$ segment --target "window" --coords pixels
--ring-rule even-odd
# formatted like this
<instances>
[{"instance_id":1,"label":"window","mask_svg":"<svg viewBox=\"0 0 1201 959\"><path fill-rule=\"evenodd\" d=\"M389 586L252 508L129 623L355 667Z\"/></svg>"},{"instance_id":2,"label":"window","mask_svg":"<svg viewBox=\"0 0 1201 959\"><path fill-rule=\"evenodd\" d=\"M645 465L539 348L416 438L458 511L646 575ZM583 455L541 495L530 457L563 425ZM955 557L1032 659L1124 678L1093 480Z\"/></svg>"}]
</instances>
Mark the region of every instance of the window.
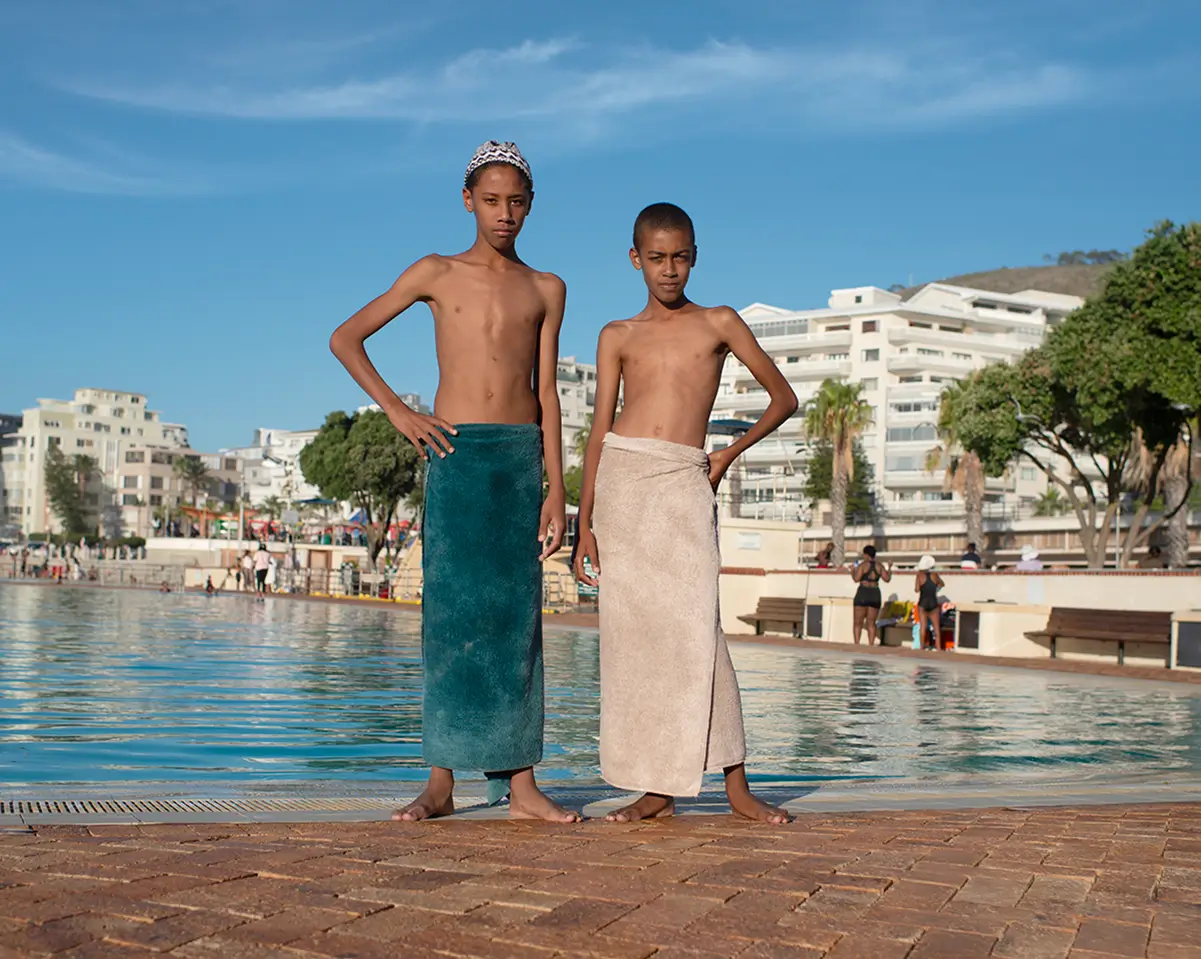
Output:
<instances>
[{"instance_id":1,"label":"window","mask_svg":"<svg viewBox=\"0 0 1201 959\"><path fill-rule=\"evenodd\" d=\"M878 331L878 320L865 320L862 324L862 333L873 333Z\"/></svg>"},{"instance_id":2,"label":"window","mask_svg":"<svg viewBox=\"0 0 1201 959\"><path fill-rule=\"evenodd\" d=\"M863 302L863 298L861 294L854 295L854 303L859 304Z\"/></svg>"},{"instance_id":3,"label":"window","mask_svg":"<svg viewBox=\"0 0 1201 959\"><path fill-rule=\"evenodd\" d=\"M918 355L930 356L933 357L941 357L944 355L942 350L928 348L918 347L916 351Z\"/></svg>"},{"instance_id":4,"label":"window","mask_svg":"<svg viewBox=\"0 0 1201 959\"><path fill-rule=\"evenodd\" d=\"M850 323L833 325L827 327L827 332L842 332L850 330Z\"/></svg>"},{"instance_id":5,"label":"window","mask_svg":"<svg viewBox=\"0 0 1201 959\"><path fill-rule=\"evenodd\" d=\"M775 320L749 324L752 333L758 338L778 336L799 335L808 333L808 319L790 319L788 320Z\"/></svg>"},{"instance_id":6,"label":"window","mask_svg":"<svg viewBox=\"0 0 1201 959\"><path fill-rule=\"evenodd\" d=\"M149 501L151 506L162 506L163 497L157 494L150 494Z\"/></svg>"},{"instance_id":7,"label":"window","mask_svg":"<svg viewBox=\"0 0 1201 959\"><path fill-rule=\"evenodd\" d=\"M127 475L122 478L122 487L126 489L135 489L139 488L139 479L137 475L129 476Z\"/></svg>"},{"instance_id":8,"label":"window","mask_svg":"<svg viewBox=\"0 0 1201 959\"><path fill-rule=\"evenodd\" d=\"M150 479L150 488L160 490L164 488L164 481L162 476L152 476Z\"/></svg>"},{"instance_id":9,"label":"window","mask_svg":"<svg viewBox=\"0 0 1201 959\"><path fill-rule=\"evenodd\" d=\"M45 419L42 424L46 428L61 428L61 423L56 420Z\"/></svg>"},{"instance_id":10,"label":"window","mask_svg":"<svg viewBox=\"0 0 1201 959\"><path fill-rule=\"evenodd\" d=\"M141 398L137 396L130 396L130 404L141 404Z\"/></svg>"},{"instance_id":11,"label":"window","mask_svg":"<svg viewBox=\"0 0 1201 959\"><path fill-rule=\"evenodd\" d=\"M799 362L799 356L792 355L786 358L786 363L793 364Z\"/></svg>"},{"instance_id":12,"label":"window","mask_svg":"<svg viewBox=\"0 0 1201 959\"><path fill-rule=\"evenodd\" d=\"M922 499L927 502L944 502L953 500L953 494L949 492L932 492L928 491L923 493Z\"/></svg>"},{"instance_id":13,"label":"window","mask_svg":"<svg viewBox=\"0 0 1201 959\"><path fill-rule=\"evenodd\" d=\"M123 494L122 499L122 506L139 506L139 497L135 492L133 494Z\"/></svg>"},{"instance_id":14,"label":"window","mask_svg":"<svg viewBox=\"0 0 1201 959\"><path fill-rule=\"evenodd\" d=\"M1020 478L1024 481L1034 481L1036 478L1036 469L1033 467L1022 467L1020 471Z\"/></svg>"},{"instance_id":15,"label":"window","mask_svg":"<svg viewBox=\"0 0 1201 959\"><path fill-rule=\"evenodd\" d=\"M849 353L826 353L826 359L830 361L845 361L849 359Z\"/></svg>"},{"instance_id":16,"label":"window","mask_svg":"<svg viewBox=\"0 0 1201 959\"><path fill-rule=\"evenodd\" d=\"M47 448L56 447L61 447L62 439L63 438L59 437L52 436L47 438Z\"/></svg>"},{"instance_id":17,"label":"window","mask_svg":"<svg viewBox=\"0 0 1201 959\"><path fill-rule=\"evenodd\" d=\"M886 442L894 442L934 441L938 436L935 427L930 424L921 424L913 427L897 427L889 428L886 433Z\"/></svg>"},{"instance_id":18,"label":"window","mask_svg":"<svg viewBox=\"0 0 1201 959\"><path fill-rule=\"evenodd\" d=\"M131 431L129 427L121 427L119 432L123 435L129 435Z\"/></svg>"},{"instance_id":19,"label":"window","mask_svg":"<svg viewBox=\"0 0 1201 959\"><path fill-rule=\"evenodd\" d=\"M924 470L924 456L911 455L887 456L885 462L885 472L915 472Z\"/></svg>"},{"instance_id":20,"label":"window","mask_svg":"<svg viewBox=\"0 0 1201 959\"><path fill-rule=\"evenodd\" d=\"M165 465L173 465L174 460L174 456L170 454L158 452L152 452L151 457L151 462L156 464Z\"/></svg>"},{"instance_id":21,"label":"window","mask_svg":"<svg viewBox=\"0 0 1201 959\"><path fill-rule=\"evenodd\" d=\"M923 375L906 375L899 377L899 383L904 384L923 383Z\"/></svg>"},{"instance_id":22,"label":"window","mask_svg":"<svg viewBox=\"0 0 1201 959\"><path fill-rule=\"evenodd\" d=\"M912 328L927 329L932 329L932 323L910 320L908 325Z\"/></svg>"},{"instance_id":23,"label":"window","mask_svg":"<svg viewBox=\"0 0 1201 959\"><path fill-rule=\"evenodd\" d=\"M145 451L127 451L125 457L125 463L141 463L145 462Z\"/></svg>"},{"instance_id":24,"label":"window","mask_svg":"<svg viewBox=\"0 0 1201 959\"><path fill-rule=\"evenodd\" d=\"M873 377L874 378L865 378L861 380L862 389L867 392L878 390L878 379Z\"/></svg>"},{"instance_id":25,"label":"window","mask_svg":"<svg viewBox=\"0 0 1201 959\"><path fill-rule=\"evenodd\" d=\"M973 358L971 354L957 352L953 352L952 357L957 360L968 362L971 362Z\"/></svg>"},{"instance_id":26,"label":"window","mask_svg":"<svg viewBox=\"0 0 1201 959\"><path fill-rule=\"evenodd\" d=\"M76 444L76 448L87 448L95 446L92 440L77 439Z\"/></svg>"},{"instance_id":27,"label":"window","mask_svg":"<svg viewBox=\"0 0 1201 959\"><path fill-rule=\"evenodd\" d=\"M144 413L144 421L153 421L153 414L148 411Z\"/></svg>"},{"instance_id":28,"label":"window","mask_svg":"<svg viewBox=\"0 0 1201 959\"><path fill-rule=\"evenodd\" d=\"M233 471L237 469L237 459L227 458L223 460L223 469L230 471Z\"/></svg>"},{"instance_id":29,"label":"window","mask_svg":"<svg viewBox=\"0 0 1201 959\"><path fill-rule=\"evenodd\" d=\"M880 352L878 348L874 348L872 349L866 349L862 351L862 358L863 362L878 362L880 357Z\"/></svg>"}]
</instances>

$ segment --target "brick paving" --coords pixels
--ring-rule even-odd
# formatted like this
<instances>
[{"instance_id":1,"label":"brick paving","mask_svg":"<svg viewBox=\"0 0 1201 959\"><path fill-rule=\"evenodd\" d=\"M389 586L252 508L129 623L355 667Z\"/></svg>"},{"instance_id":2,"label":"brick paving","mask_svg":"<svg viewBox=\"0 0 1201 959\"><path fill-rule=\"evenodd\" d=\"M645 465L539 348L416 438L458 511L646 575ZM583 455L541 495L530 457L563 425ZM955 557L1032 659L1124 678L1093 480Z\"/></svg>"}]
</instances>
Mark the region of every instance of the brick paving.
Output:
<instances>
[{"instance_id":1,"label":"brick paving","mask_svg":"<svg viewBox=\"0 0 1201 959\"><path fill-rule=\"evenodd\" d=\"M572 826L456 819L426 824L359 823L51 826L0 834L0 956L149 957L404 959L417 956L708 959L1072 959L1201 957L1201 804L811 815L780 829L717 816L691 816L639 824L584 823Z\"/></svg>"}]
</instances>

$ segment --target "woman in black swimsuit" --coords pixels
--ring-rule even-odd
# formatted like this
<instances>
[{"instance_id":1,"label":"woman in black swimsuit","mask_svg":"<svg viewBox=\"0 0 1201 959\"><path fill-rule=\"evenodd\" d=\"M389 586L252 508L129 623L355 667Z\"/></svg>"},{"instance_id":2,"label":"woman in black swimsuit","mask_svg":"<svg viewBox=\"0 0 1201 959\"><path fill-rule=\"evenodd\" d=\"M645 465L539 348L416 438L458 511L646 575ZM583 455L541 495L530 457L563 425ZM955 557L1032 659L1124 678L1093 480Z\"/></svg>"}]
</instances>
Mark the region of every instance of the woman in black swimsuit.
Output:
<instances>
[{"instance_id":1,"label":"woman in black swimsuit","mask_svg":"<svg viewBox=\"0 0 1201 959\"><path fill-rule=\"evenodd\" d=\"M858 584L853 603L854 643L859 644L863 628L866 624L868 635L868 646L876 643L877 621L882 604L882 597L879 583L891 581L891 567L881 566L876 561L876 548L868 544L863 551L863 558L852 570L853 580Z\"/></svg>"},{"instance_id":2,"label":"woman in black swimsuit","mask_svg":"<svg viewBox=\"0 0 1201 959\"><path fill-rule=\"evenodd\" d=\"M933 571L935 561L933 556L922 556L919 562L915 582L915 589L918 594L916 613L922 645L923 649L938 649L940 637L940 604L937 592L946 585L939 575ZM928 630L933 627L933 639L928 638Z\"/></svg>"}]
</instances>

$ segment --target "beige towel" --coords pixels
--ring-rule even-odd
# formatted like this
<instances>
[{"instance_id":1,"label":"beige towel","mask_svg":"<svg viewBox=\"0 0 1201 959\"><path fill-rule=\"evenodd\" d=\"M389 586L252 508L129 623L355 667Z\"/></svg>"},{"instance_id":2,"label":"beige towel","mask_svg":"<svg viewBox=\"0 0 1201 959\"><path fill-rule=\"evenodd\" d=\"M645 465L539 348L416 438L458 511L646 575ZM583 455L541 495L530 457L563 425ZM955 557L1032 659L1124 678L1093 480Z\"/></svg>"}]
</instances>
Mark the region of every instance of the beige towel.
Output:
<instances>
[{"instance_id":1,"label":"beige towel","mask_svg":"<svg viewBox=\"0 0 1201 959\"><path fill-rule=\"evenodd\" d=\"M707 455L699 448L653 439L625 437L607 434L597 474L593 526L598 544L601 569L599 598L601 695L600 754L602 777L618 788L677 796L697 795L704 771L717 771L744 761L745 745L738 686L720 624L718 608L719 555L715 498L708 477Z\"/></svg>"}]
</instances>

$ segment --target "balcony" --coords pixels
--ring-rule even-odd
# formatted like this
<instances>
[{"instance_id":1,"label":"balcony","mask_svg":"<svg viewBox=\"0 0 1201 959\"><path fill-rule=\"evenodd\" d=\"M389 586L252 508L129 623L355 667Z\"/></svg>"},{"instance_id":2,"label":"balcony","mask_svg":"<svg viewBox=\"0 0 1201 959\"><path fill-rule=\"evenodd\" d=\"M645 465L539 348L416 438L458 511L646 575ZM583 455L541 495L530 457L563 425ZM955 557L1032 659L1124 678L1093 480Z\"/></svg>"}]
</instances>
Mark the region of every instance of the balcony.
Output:
<instances>
[{"instance_id":1,"label":"balcony","mask_svg":"<svg viewBox=\"0 0 1201 959\"><path fill-rule=\"evenodd\" d=\"M892 345L916 345L992 355L998 358L1018 356L1041 342L1041 333L1036 343L1027 335L1020 336L1003 333L987 333L974 330L968 333L946 331L907 326L889 328L887 341Z\"/></svg>"},{"instance_id":2,"label":"balcony","mask_svg":"<svg viewBox=\"0 0 1201 959\"><path fill-rule=\"evenodd\" d=\"M952 374L960 377L968 375L976 367L973 361L947 356L908 353L906 354L894 354L888 358L887 368L890 373L902 374L919 373L929 371Z\"/></svg>"},{"instance_id":3,"label":"balcony","mask_svg":"<svg viewBox=\"0 0 1201 959\"><path fill-rule=\"evenodd\" d=\"M716 399L713 406L714 410L733 412L760 413L766 409L770 401L768 393L764 390L760 389L741 393L720 394Z\"/></svg>"},{"instance_id":4,"label":"balcony","mask_svg":"<svg viewBox=\"0 0 1201 959\"><path fill-rule=\"evenodd\" d=\"M801 353L842 348L849 349L852 341L852 332L848 330L832 332L797 334L777 336L767 336L760 338L759 342L763 349L774 356L790 353Z\"/></svg>"}]
</instances>

